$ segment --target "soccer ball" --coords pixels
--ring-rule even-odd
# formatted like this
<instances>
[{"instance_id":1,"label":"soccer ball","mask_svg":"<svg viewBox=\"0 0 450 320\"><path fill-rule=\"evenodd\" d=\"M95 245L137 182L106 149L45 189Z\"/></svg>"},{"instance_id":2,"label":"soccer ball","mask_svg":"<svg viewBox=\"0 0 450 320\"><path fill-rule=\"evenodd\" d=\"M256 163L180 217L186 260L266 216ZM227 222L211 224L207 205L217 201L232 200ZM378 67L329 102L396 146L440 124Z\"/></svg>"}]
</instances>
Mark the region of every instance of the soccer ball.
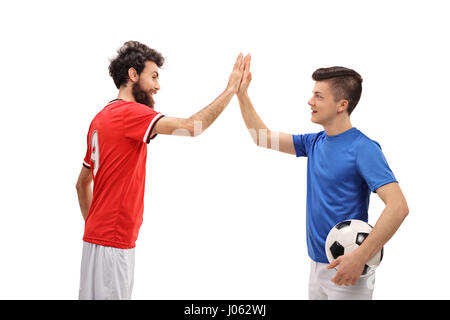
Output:
<instances>
[{"instance_id":1,"label":"soccer ball","mask_svg":"<svg viewBox=\"0 0 450 320\"><path fill-rule=\"evenodd\" d=\"M342 255L349 253L358 248L374 227L365 222L360 220L347 220L339 223L332 228L328 234L325 245L326 253L328 259L330 263ZM375 254L366 264L361 277L367 276L373 273L380 263L383 256L383 248Z\"/></svg>"}]
</instances>

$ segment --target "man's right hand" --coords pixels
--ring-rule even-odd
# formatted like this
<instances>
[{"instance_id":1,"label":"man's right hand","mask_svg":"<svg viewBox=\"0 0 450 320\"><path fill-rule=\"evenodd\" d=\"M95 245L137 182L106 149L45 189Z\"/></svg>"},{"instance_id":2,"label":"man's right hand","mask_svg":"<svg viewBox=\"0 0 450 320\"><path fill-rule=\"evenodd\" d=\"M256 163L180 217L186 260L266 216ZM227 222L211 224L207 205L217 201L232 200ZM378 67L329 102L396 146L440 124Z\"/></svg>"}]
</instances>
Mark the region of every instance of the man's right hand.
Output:
<instances>
[{"instance_id":1,"label":"man's right hand","mask_svg":"<svg viewBox=\"0 0 450 320\"><path fill-rule=\"evenodd\" d=\"M247 93L248 88L252 79L252 75L250 71L250 69L251 55L249 54L244 58L243 65L244 63L244 68L242 78L239 89L238 90L237 95L240 96L246 95Z\"/></svg>"},{"instance_id":2,"label":"man's right hand","mask_svg":"<svg viewBox=\"0 0 450 320\"><path fill-rule=\"evenodd\" d=\"M149 135L159 134L191 136L198 136L208 128L217 118L229 103L232 98L237 92L241 83L244 70L243 56L241 52L236 60L233 70L230 75L228 84L226 90L210 104L190 117L189 118L163 117L157 121Z\"/></svg>"},{"instance_id":3,"label":"man's right hand","mask_svg":"<svg viewBox=\"0 0 450 320\"><path fill-rule=\"evenodd\" d=\"M242 53L240 53L236 60L235 64L233 68L232 72L229 77L229 81L226 90L235 94L238 92L239 86L241 82L244 69L243 57Z\"/></svg>"},{"instance_id":4,"label":"man's right hand","mask_svg":"<svg viewBox=\"0 0 450 320\"><path fill-rule=\"evenodd\" d=\"M272 132L264 123L256 112L247 93L248 88L252 79L252 75L250 70L251 57L249 53L244 59L243 63L244 67L242 78L237 94L243 119L255 143L259 146L290 154L296 155L296 151L293 142L293 136L290 134L279 132Z\"/></svg>"}]
</instances>

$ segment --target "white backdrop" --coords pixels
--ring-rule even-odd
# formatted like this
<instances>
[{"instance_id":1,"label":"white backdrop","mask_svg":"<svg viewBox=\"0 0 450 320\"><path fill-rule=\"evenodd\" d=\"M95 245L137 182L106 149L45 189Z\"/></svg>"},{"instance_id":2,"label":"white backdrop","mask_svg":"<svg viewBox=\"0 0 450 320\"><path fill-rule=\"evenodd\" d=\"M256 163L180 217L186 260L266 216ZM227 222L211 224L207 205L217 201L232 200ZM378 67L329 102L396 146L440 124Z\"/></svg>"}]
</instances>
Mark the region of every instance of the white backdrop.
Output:
<instances>
[{"instance_id":1,"label":"white backdrop","mask_svg":"<svg viewBox=\"0 0 450 320\"><path fill-rule=\"evenodd\" d=\"M445 1L379 1L368 4L364 1L276 1L185 1L17 1L1 3L1 135L2 153L0 238L2 249L0 268L0 299L77 299L84 223L79 209L75 186L85 152L87 131L91 120L118 93L107 71L109 60L126 40L138 40L161 52L168 61L160 73L161 90L155 97L157 110L169 116L188 117L210 103L225 87L238 52L251 53L253 79L249 92L258 113L270 129L291 133L318 132L323 128L310 122L310 110L307 104L313 85L311 74L316 68L340 65L356 69L364 77L362 98L352 117L352 124L380 144L408 200L410 215L385 248L384 259L377 272L374 299L448 299L448 243L449 211L446 206L449 175L448 138L449 26ZM137 243L133 299L306 299L309 271L305 232L306 184L306 159L256 147L246 129L235 96L226 110L204 134L196 138L159 136L149 144L144 220ZM373 193L368 221L374 225L383 208L382 201Z\"/></svg>"}]
</instances>

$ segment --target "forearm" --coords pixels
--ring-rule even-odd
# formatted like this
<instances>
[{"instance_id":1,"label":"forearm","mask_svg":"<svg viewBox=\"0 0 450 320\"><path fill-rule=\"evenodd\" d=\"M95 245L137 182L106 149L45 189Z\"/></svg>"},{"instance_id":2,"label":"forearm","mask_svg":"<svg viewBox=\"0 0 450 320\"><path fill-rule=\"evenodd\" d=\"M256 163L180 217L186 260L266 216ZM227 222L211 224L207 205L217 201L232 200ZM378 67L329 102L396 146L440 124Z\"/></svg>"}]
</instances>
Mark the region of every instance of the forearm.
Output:
<instances>
[{"instance_id":1,"label":"forearm","mask_svg":"<svg viewBox=\"0 0 450 320\"><path fill-rule=\"evenodd\" d=\"M89 184L82 186L78 186L76 187L78 198L80 209L84 220L86 220L92 200L93 195L92 190L90 182Z\"/></svg>"},{"instance_id":2,"label":"forearm","mask_svg":"<svg viewBox=\"0 0 450 320\"><path fill-rule=\"evenodd\" d=\"M207 129L217 118L227 106L235 93L227 89L219 95L213 102L187 119L192 123L194 129L191 135L198 135Z\"/></svg>"},{"instance_id":3,"label":"forearm","mask_svg":"<svg viewBox=\"0 0 450 320\"><path fill-rule=\"evenodd\" d=\"M408 213L407 207L400 205L395 206L393 205L386 205L386 206L370 234L356 251L359 255L362 261L366 262L374 256L392 237L401 225Z\"/></svg>"},{"instance_id":4,"label":"forearm","mask_svg":"<svg viewBox=\"0 0 450 320\"><path fill-rule=\"evenodd\" d=\"M262 146L269 148L271 147L271 133L265 124L256 112L249 97L247 93L240 95L238 97L241 113L245 123L252 137L257 145Z\"/></svg>"}]
</instances>

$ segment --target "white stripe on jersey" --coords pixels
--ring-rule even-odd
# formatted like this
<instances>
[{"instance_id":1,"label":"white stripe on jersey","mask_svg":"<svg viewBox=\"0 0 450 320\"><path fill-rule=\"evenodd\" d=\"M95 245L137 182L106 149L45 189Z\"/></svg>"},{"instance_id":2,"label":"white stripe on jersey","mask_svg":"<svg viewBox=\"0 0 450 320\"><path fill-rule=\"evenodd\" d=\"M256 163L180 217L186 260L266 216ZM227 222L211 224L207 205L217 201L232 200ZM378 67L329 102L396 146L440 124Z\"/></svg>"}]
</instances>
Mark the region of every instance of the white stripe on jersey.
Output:
<instances>
[{"instance_id":1,"label":"white stripe on jersey","mask_svg":"<svg viewBox=\"0 0 450 320\"><path fill-rule=\"evenodd\" d=\"M159 114L154 117L151 122L144 136L143 140L146 144L148 135L149 134L152 128L152 127L156 121L157 120L163 116L160 112Z\"/></svg>"}]
</instances>

